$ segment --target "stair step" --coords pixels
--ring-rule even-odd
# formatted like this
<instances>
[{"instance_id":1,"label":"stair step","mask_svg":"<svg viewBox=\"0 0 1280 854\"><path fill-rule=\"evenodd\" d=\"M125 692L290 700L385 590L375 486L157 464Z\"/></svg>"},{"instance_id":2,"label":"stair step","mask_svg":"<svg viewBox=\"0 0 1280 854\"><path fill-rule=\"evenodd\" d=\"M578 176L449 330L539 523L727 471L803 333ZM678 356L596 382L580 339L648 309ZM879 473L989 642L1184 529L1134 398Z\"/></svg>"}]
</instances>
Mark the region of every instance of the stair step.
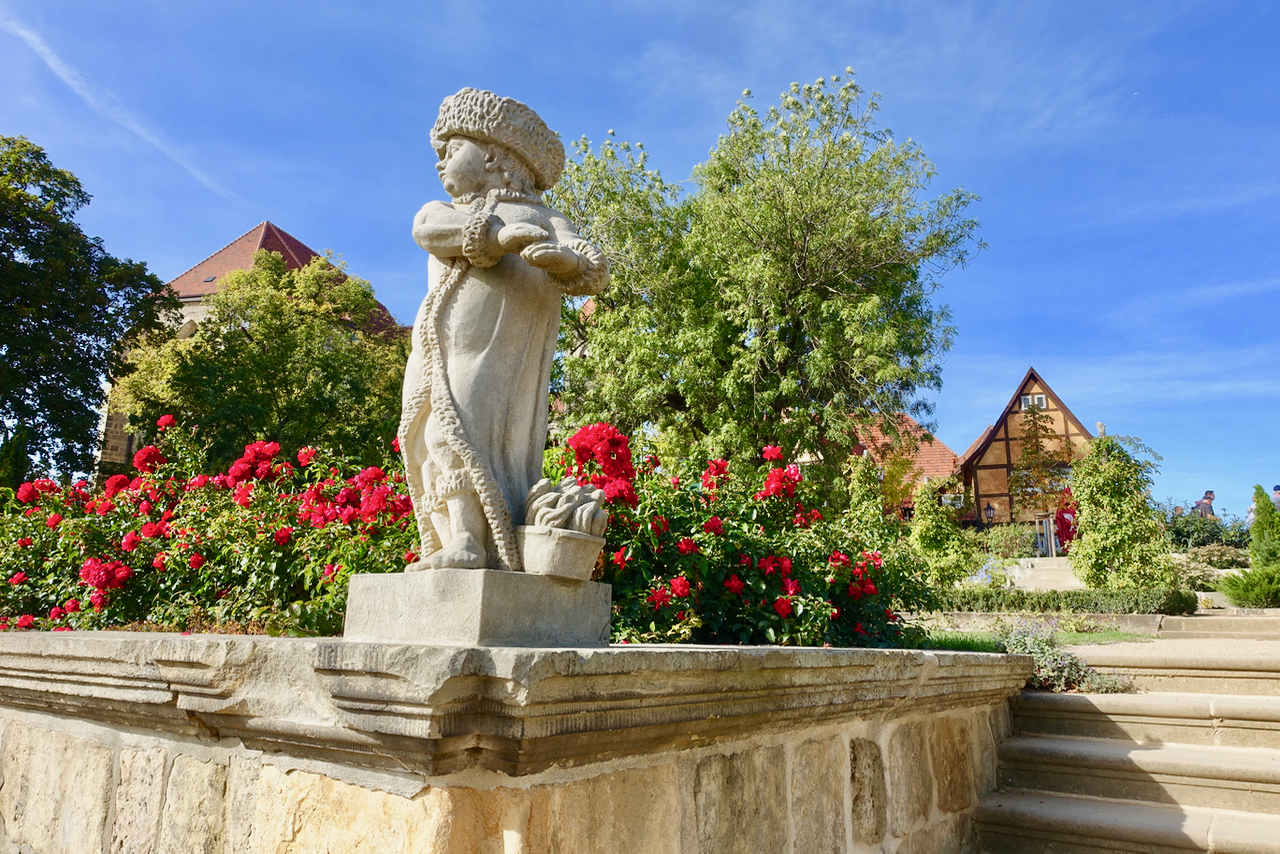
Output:
<instances>
[{"instance_id":1,"label":"stair step","mask_svg":"<svg viewBox=\"0 0 1280 854\"><path fill-rule=\"evenodd\" d=\"M1249 637L1258 637L1264 635L1280 635L1280 617L1266 616L1240 616L1210 613L1187 616L1165 616L1161 623L1161 631L1181 632L1185 631L1208 632L1243 632Z\"/></svg>"},{"instance_id":2,"label":"stair step","mask_svg":"<svg viewBox=\"0 0 1280 854\"><path fill-rule=\"evenodd\" d=\"M1023 736L1040 735L1081 738L1110 738L1142 743L1168 743L1280 749L1280 697L1166 693L1144 694L1060 694L1025 692L1011 701L1017 728Z\"/></svg>"},{"instance_id":3,"label":"stair step","mask_svg":"<svg viewBox=\"0 0 1280 854\"><path fill-rule=\"evenodd\" d=\"M1129 676L1136 688L1156 692L1196 693L1269 696L1280 696L1280 658L1272 656L1244 655L1232 656L1201 656L1188 654L1115 651L1104 645L1075 648L1077 655L1102 672Z\"/></svg>"},{"instance_id":4,"label":"stair step","mask_svg":"<svg viewBox=\"0 0 1280 854\"><path fill-rule=\"evenodd\" d=\"M995 792L982 799L975 810L975 827L981 850L987 854L1080 854L1103 851L1146 852L1157 854L1197 851L1219 854L1274 854L1280 846L1280 817L1218 810L1102 800L1039 793Z\"/></svg>"},{"instance_id":5,"label":"stair step","mask_svg":"<svg viewBox=\"0 0 1280 854\"><path fill-rule=\"evenodd\" d=\"M1280 751L1259 748L1174 744L1142 744L1117 740L1040 737L1015 737L999 745L1000 788L1204 807L1256 813L1280 813Z\"/></svg>"},{"instance_id":6,"label":"stair step","mask_svg":"<svg viewBox=\"0 0 1280 854\"><path fill-rule=\"evenodd\" d=\"M1220 631L1212 630L1198 631L1184 630L1168 631L1162 628L1157 632L1157 637L1164 639L1233 639L1250 640L1265 639L1271 635L1264 633L1245 631ZM1280 641L1280 633L1275 638Z\"/></svg>"}]
</instances>

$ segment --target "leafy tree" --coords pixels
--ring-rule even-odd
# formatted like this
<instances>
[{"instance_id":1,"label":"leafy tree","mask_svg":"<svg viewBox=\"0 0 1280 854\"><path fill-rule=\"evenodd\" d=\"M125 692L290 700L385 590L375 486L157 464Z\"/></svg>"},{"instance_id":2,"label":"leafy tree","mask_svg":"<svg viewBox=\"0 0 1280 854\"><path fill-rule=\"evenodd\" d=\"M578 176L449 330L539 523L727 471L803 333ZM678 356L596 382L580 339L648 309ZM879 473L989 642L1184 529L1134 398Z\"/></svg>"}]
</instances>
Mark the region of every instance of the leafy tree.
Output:
<instances>
[{"instance_id":1,"label":"leafy tree","mask_svg":"<svg viewBox=\"0 0 1280 854\"><path fill-rule=\"evenodd\" d=\"M1219 587L1238 607L1255 608L1280 608L1280 514L1273 505L1270 494L1260 485L1255 485L1255 514L1249 546L1250 568L1242 573L1221 577Z\"/></svg>"},{"instance_id":2,"label":"leafy tree","mask_svg":"<svg viewBox=\"0 0 1280 854\"><path fill-rule=\"evenodd\" d=\"M685 196L647 167L644 150L608 140L594 153L584 139L551 200L595 240L615 263L613 284L586 313L573 306L566 317L563 366L565 423L611 420L627 432L643 428L676 434L740 465L753 463L761 446L777 441L791 457L805 459L816 480L836 482L858 424L878 423L888 433L896 432L895 413L926 415L930 408L916 392L941 385L939 357L950 347L949 311L930 302L940 274L968 259L977 224L964 213L976 197L960 189L924 200L934 167L913 142L898 143L874 121L880 104L854 83L850 74L795 86L762 115L743 101L728 118L729 129L694 175L697 189Z\"/></svg>"},{"instance_id":3,"label":"leafy tree","mask_svg":"<svg viewBox=\"0 0 1280 854\"><path fill-rule=\"evenodd\" d=\"M123 353L142 335L155 332L173 319L178 298L141 264L108 255L100 238L86 236L72 217L91 200L73 173L54 167L42 149L23 137L0 137L0 441L12 454L21 443L37 468L70 473L88 471L92 465L106 377L121 375ZM20 426L26 430L21 440L15 435Z\"/></svg>"},{"instance_id":4,"label":"leafy tree","mask_svg":"<svg viewBox=\"0 0 1280 854\"><path fill-rule=\"evenodd\" d=\"M1255 505L1255 517L1250 532L1249 550L1251 567L1280 567L1280 513L1276 509L1271 499L1271 495L1260 485L1255 485L1254 501Z\"/></svg>"},{"instance_id":5,"label":"leafy tree","mask_svg":"<svg viewBox=\"0 0 1280 854\"><path fill-rule=\"evenodd\" d=\"M922 482L916 490L909 539L910 546L925 562L930 582L937 587L950 587L975 572L982 562L980 553L972 538L967 537L952 517L951 511L938 500L939 493L954 489L954 478L944 482Z\"/></svg>"},{"instance_id":6,"label":"leafy tree","mask_svg":"<svg viewBox=\"0 0 1280 854\"><path fill-rule=\"evenodd\" d=\"M1072 489L1078 505L1077 536L1072 545L1071 556L1074 569L1091 588L1105 588L1175 586L1169 543L1165 536L1162 516L1149 497L1152 478L1160 458L1138 440L1128 437L1102 435L1090 442L1086 455L1074 465Z\"/></svg>"},{"instance_id":7,"label":"leafy tree","mask_svg":"<svg viewBox=\"0 0 1280 854\"><path fill-rule=\"evenodd\" d=\"M1069 446L1057 449L1049 447L1055 436L1050 415L1038 406L1033 405L1021 411L1021 451L1008 480L1015 508L1026 509L1041 513L1051 513L1057 508L1062 492L1068 485L1071 450Z\"/></svg>"},{"instance_id":8,"label":"leafy tree","mask_svg":"<svg viewBox=\"0 0 1280 854\"><path fill-rule=\"evenodd\" d=\"M162 339L137 348L130 356L135 371L119 384L119 405L135 429L145 429L166 413L193 425L197 439L207 448L208 465L222 467L239 456L247 443L269 438L290 449L315 444L346 455L375 460L392 440L398 422L407 340L398 328L381 334L370 327L370 316L377 304L368 281L348 276L328 258L317 258L301 270L288 270L280 254L258 251L251 269L226 275L218 292L207 299L210 312L190 339Z\"/></svg>"}]
</instances>

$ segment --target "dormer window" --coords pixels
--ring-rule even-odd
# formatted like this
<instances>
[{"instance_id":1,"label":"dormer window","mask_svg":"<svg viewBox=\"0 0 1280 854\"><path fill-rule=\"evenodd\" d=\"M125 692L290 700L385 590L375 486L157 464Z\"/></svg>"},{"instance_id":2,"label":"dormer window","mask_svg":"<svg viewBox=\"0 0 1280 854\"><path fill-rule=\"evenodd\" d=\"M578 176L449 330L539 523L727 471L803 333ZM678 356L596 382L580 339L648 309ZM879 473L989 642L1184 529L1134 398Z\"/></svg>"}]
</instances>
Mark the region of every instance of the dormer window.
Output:
<instances>
[{"instance_id":1,"label":"dormer window","mask_svg":"<svg viewBox=\"0 0 1280 854\"><path fill-rule=\"evenodd\" d=\"M1044 394L1024 394L1020 396L1021 407L1022 411L1034 405L1042 410L1046 407L1046 398Z\"/></svg>"}]
</instances>

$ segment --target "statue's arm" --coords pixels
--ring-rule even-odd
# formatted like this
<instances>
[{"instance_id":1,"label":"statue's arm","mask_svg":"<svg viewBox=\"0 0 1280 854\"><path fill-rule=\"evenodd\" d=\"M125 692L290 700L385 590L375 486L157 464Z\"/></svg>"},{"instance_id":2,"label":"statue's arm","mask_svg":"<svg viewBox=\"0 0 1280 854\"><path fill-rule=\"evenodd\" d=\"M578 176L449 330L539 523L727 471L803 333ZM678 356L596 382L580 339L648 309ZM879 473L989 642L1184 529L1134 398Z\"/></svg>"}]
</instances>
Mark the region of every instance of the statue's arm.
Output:
<instances>
[{"instance_id":1,"label":"statue's arm","mask_svg":"<svg viewBox=\"0 0 1280 854\"><path fill-rule=\"evenodd\" d=\"M556 285L562 292L574 296L599 294L609 282L609 262L598 247L579 236L572 223L560 216L552 216L549 221L552 233L547 241L531 244L522 251L521 256L532 265L544 269L551 274Z\"/></svg>"},{"instance_id":2,"label":"statue's arm","mask_svg":"<svg viewBox=\"0 0 1280 854\"><path fill-rule=\"evenodd\" d=\"M419 246L439 258L455 258L464 256L464 232L470 215L466 212L459 211L448 204L437 201L432 201L423 206L414 218L412 237Z\"/></svg>"},{"instance_id":3,"label":"statue's arm","mask_svg":"<svg viewBox=\"0 0 1280 854\"><path fill-rule=\"evenodd\" d=\"M493 266L507 253L521 251L531 243L547 239L549 231L537 224L519 222L507 225L494 213L462 211L442 202L428 202L415 217L413 232L415 242L440 259L464 257L475 266L485 268Z\"/></svg>"}]
</instances>

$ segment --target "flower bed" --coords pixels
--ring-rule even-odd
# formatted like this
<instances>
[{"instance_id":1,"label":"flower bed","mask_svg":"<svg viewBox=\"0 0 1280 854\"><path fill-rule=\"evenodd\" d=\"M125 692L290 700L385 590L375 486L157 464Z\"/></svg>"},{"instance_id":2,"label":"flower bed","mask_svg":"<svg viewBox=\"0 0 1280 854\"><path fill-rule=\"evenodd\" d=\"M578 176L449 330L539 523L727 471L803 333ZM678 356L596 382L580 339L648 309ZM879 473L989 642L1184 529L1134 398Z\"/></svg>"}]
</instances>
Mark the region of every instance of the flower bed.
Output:
<instances>
[{"instance_id":1,"label":"flower bed","mask_svg":"<svg viewBox=\"0 0 1280 854\"><path fill-rule=\"evenodd\" d=\"M190 435L168 416L158 421L158 441L137 451L134 476L115 475L92 494L83 482L64 487L45 479L22 485L0 513L0 606L0 628L69 630L117 627L204 629L211 625L274 633L339 634L349 574L398 571L418 556L411 508L398 458L364 469L327 452L306 447L287 457L277 443L255 441L227 471L212 475L196 471L201 456ZM611 512L606 545L594 577L613 586L615 642L763 643L849 646L896 645L903 627L892 594L903 587L893 566L812 505L800 466L785 463L777 446L764 447L755 477L734 476L725 460L667 465L648 455L636 471L628 438L608 424L594 424L575 433L561 460L567 474L603 489Z\"/></svg>"}]
</instances>

